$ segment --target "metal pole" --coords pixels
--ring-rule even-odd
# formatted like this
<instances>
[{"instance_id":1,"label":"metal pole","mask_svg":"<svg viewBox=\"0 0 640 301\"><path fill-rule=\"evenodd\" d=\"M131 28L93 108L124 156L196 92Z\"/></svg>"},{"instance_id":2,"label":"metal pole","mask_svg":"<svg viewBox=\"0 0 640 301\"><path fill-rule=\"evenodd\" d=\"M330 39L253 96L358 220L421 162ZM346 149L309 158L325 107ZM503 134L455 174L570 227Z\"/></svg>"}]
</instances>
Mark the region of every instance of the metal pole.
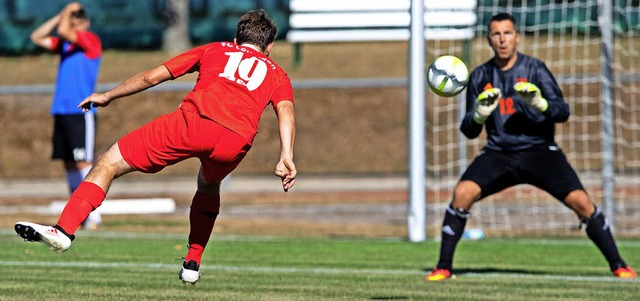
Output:
<instances>
[{"instance_id":1,"label":"metal pole","mask_svg":"<svg viewBox=\"0 0 640 301\"><path fill-rule=\"evenodd\" d=\"M409 73L409 117L410 121L409 136L409 189L408 228L408 239L412 242L420 242L426 240L426 171L425 98L425 47L424 0L411 0L411 21Z\"/></svg>"},{"instance_id":2,"label":"metal pole","mask_svg":"<svg viewBox=\"0 0 640 301\"><path fill-rule=\"evenodd\" d=\"M606 0L598 0L598 23L601 35L601 72L600 76L601 90L601 123L602 131L601 135L602 151L602 178L603 210L608 220L612 233L615 228L615 203L614 199L615 189L615 164L614 160L615 152L615 148L613 118L613 74L612 70L613 56L612 48L613 42L612 25L612 1Z\"/></svg>"}]
</instances>

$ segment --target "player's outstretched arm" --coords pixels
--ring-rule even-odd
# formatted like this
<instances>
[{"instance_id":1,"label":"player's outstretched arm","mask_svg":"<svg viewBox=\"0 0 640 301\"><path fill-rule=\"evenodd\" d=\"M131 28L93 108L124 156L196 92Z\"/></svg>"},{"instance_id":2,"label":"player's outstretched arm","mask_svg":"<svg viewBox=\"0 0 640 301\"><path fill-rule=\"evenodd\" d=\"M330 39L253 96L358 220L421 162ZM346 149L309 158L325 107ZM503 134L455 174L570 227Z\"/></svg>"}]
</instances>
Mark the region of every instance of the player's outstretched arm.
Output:
<instances>
[{"instance_id":1,"label":"player's outstretched arm","mask_svg":"<svg viewBox=\"0 0 640 301\"><path fill-rule=\"evenodd\" d=\"M295 139L295 109L293 101L280 101L277 105L275 109L277 115L281 148L280 157L275 169L275 174L281 178L283 188L285 192L294 186L297 172L293 159L293 151Z\"/></svg>"},{"instance_id":2,"label":"player's outstretched arm","mask_svg":"<svg viewBox=\"0 0 640 301\"><path fill-rule=\"evenodd\" d=\"M52 45L51 34L52 32L58 25L60 21L60 14L57 14L46 21L36 28L30 35L30 40L36 45L43 48L47 49L51 49Z\"/></svg>"},{"instance_id":3,"label":"player's outstretched arm","mask_svg":"<svg viewBox=\"0 0 640 301\"><path fill-rule=\"evenodd\" d=\"M113 100L140 92L168 80L173 79L172 75L164 65L161 65L157 67L134 75L113 89L104 93L94 93L83 100L78 106L78 108L82 108L83 112L90 110L92 103L94 107L104 107L110 104Z\"/></svg>"}]
</instances>

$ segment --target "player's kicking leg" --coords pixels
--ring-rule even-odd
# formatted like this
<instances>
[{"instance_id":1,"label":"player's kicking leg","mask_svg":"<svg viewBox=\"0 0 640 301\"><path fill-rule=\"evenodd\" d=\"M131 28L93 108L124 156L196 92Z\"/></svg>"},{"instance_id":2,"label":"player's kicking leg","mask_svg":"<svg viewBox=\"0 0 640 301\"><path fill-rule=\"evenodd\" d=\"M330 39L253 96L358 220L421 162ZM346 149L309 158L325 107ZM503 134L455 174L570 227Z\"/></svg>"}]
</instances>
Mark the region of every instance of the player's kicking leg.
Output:
<instances>
[{"instance_id":1,"label":"player's kicking leg","mask_svg":"<svg viewBox=\"0 0 640 301\"><path fill-rule=\"evenodd\" d=\"M17 234L26 241L37 242L43 243L55 252L61 253L67 250L71 245L71 241L75 238L74 233L91 212L102 204L109 186L115 177L125 174L134 170L123 160L116 142L108 151L101 155L93 169L89 173L85 179L72 194L61 214L55 226L47 226L29 222L19 222L15 224L14 228Z\"/></svg>"}]
</instances>

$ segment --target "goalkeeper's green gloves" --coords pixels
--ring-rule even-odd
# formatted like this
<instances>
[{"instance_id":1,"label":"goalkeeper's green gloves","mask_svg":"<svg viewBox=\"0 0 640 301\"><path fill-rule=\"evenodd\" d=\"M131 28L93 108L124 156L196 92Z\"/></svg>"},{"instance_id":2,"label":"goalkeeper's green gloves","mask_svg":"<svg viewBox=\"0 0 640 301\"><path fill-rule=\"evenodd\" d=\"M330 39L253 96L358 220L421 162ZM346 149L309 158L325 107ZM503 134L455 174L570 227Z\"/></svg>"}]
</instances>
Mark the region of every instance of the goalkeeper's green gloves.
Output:
<instances>
[{"instance_id":1,"label":"goalkeeper's green gloves","mask_svg":"<svg viewBox=\"0 0 640 301\"><path fill-rule=\"evenodd\" d=\"M529 82L519 82L514 85L514 88L523 101L527 103L541 112L545 112L548 108L548 102L546 99L542 98L540 89L534 84Z\"/></svg>"},{"instance_id":2,"label":"goalkeeper's green gloves","mask_svg":"<svg viewBox=\"0 0 640 301\"><path fill-rule=\"evenodd\" d=\"M498 105L498 101L501 97L501 90L497 88L491 88L486 90L479 94L476 100L476 103L474 115L474 121L479 124L484 124L485 120L491 115Z\"/></svg>"}]
</instances>

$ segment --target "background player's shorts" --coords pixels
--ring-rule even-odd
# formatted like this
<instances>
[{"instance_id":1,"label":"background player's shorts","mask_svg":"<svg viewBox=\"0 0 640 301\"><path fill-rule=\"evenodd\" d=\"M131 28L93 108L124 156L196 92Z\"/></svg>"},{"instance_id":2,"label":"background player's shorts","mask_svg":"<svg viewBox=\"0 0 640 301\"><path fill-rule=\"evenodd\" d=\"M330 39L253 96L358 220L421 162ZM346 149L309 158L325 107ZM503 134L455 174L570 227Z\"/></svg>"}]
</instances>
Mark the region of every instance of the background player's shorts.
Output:
<instances>
[{"instance_id":1,"label":"background player's shorts","mask_svg":"<svg viewBox=\"0 0 640 301\"><path fill-rule=\"evenodd\" d=\"M234 170L245 156L251 147L251 143L236 133L209 119L201 117L198 113L182 109L178 109L173 112L159 117L126 135L118 141L119 149L125 161L134 169L146 173L155 173L168 166L192 157L198 157L202 164L202 172L206 181L210 183L217 183Z\"/></svg>"},{"instance_id":2,"label":"background player's shorts","mask_svg":"<svg viewBox=\"0 0 640 301\"><path fill-rule=\"evenodd\" d=\"M461 177L461 180L469 180L478 184L482 188L481 198L485 197L517 184L531 184L546 191L557 199L563 202L568 194L576 189L585 190L574 170L570 165L561 149L554 145L524 151L516 152L500 152L486 149L478 156L474 160Z\"/></svg>"},{"instance_id":3,"label":"background player's shorts","mask_svg":"<svg viewBox=\"0 0 640 301\"><path fill-rule=\"evenodd\" d=\"M53 148L51 158L78 162L83 161L92 162L94 157L94 151L96 127L96 114L89 112L88 113L64 115L54 115L54 127L52 139Z\"/></svg>"}]
</instances>

